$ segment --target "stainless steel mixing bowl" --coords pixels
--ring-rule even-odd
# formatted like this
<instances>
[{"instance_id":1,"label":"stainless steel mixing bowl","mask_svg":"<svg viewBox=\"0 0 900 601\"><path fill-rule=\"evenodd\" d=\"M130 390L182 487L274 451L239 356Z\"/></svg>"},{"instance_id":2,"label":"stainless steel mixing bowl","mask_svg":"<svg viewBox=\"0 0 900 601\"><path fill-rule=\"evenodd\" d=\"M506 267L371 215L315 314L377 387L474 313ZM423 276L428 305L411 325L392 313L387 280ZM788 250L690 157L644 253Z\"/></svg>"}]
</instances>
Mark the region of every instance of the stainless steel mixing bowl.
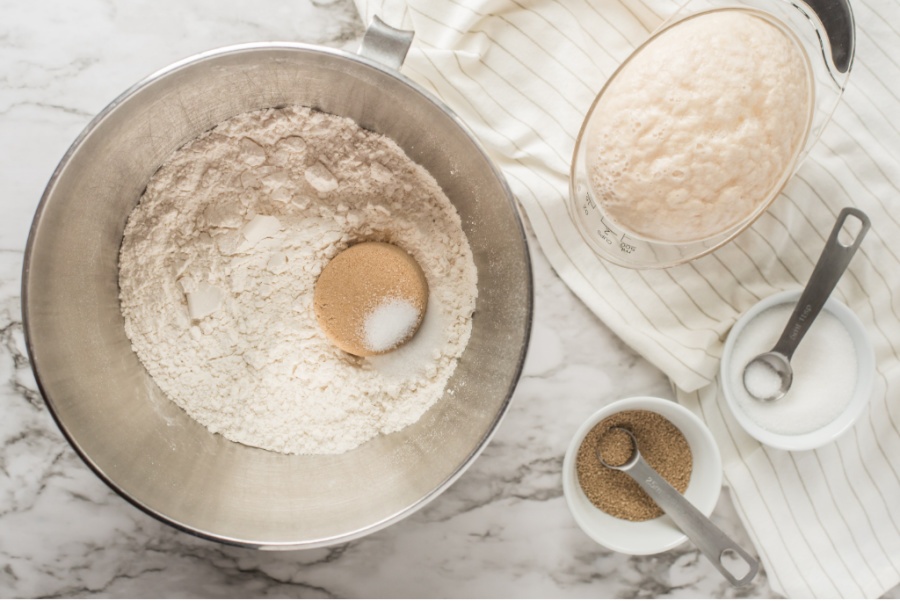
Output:
<instances>
[{"instance_id":1,"label":"stainless steel mixing bowl","mask_svg":"<svg viewBox=\"0 0 900 601\"><path fill-rule=\"evenodd\" d=\"M509 188L467 129L439 100L395 71L405 56L409 40L377 24L367 32L361 56L292 42L233 46L198 55L156 73L120 96L92 121L68 151L50 180L32 225L23 272L23 307L28 349L40 389L59 426L79 455L104 481L139 508L176 527L210 539L261 548L298 549L343 542L380 529L414 512L449 486L482 451L506 410L524 360L532 314L531 270L523 230ZM390 137L434 176L458 210L477 264L479 293L472 336L442 399L417 423L397 433L379 437L350 452L333 456L288 456L244 446L210 433L164 396L141 365L126 337L118 300L117 259L125 222L152 174L175 149L221 121L247 110L297 103L351 118L362 126Z\"/></svg>"}]
</instances>

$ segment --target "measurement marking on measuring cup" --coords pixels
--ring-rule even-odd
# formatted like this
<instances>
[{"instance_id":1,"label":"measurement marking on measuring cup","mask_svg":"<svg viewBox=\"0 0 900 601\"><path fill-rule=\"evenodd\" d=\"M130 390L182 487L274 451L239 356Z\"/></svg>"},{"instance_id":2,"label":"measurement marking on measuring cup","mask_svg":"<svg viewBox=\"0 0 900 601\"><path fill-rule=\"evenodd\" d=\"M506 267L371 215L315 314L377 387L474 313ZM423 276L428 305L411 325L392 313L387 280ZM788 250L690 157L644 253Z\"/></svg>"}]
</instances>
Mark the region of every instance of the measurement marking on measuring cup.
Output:
<instances>
[{"instance_id":1,"label":"measurement marking on measuring cup","mask_svg":"<svg viewBox=\"0 0 900 601\"><path fill-rule=\"evenodd\" d=\"M596 205L591 196L589 192L585 192L584 197L585 201L585 205L583 207L583 211L586 216L590 214L590 210L597 210Z\"/></svg>"},{"instance_id":2,"label":"measurement marking on measuring cup","mask_svg":"<svg viewBox=\"0 0 900 601\"><path fill-rule=\"evenodd\" d=\"M596 230L598 236L608 244L612 246L615 242L616 235L612 228L609 225L608 226L601 215L600 220L603 227Z\"/></svg>"}]
</instances>

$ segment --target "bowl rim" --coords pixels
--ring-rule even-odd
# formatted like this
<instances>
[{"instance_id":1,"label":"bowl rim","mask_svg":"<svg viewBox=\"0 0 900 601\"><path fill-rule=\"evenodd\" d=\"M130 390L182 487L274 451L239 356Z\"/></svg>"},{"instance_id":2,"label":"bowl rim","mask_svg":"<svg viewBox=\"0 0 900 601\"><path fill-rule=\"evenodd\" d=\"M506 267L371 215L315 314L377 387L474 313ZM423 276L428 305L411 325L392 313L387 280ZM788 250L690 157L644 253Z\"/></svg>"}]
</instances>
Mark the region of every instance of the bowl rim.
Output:
<instances>
[{"instance_id":1,"label":"bowl rim","mask_svg":"<svg viewBox=\"0 0 900 601\"><path fill-rule=\"evenodd\" d=\"M299 42L270 41L234 44L199 52L169 64L149 74L119 94L89 121L67 149L52 173L44 189L32 220L24 253L20 294L25 347L38 389L55 423L71 447L86 465L119 496L144 513L180 531L211 541L260 550L296 550L317 548L348 542L383 529L411 515L432 501L453 484L472 464L488 445L508 411L514 392L522 374L532 332L534 296L533 269L525 230L515 198L504 175L490 157L470 127L439 98L395 69L362 55L335 48ZM243 539L219 534L192 526L147 505L124 490L92 460L65 425L43 383L42 368L35 352L29 290L34 248L45 210L63 172L84 143L117 108L134 96L164 78L203 62L233 54L274 50L323 54L361 64L395 79L440 109L471 141L503 190L505 199L511 210L522 244L522 261L526 276L525 319L522 347L505 397L487 432L453 473L427 494L408 506L367 526L337 535L296 542L277 542Z\"/></svg>"},{"instance_id":2,"label":"bowl rim","mask_svg":"<svg viewBox=\"0 0 900 601\"><path fill-rule=\"evenodd\" d=\"M853 426L868 406L874 384L875 364L874 350L864 325L856 314L843 303L833 296L829 297L823 308L842 323L853 340L858 362L857 381L853 397L843 412L833 421L815 430L800 434L778 434L765 429L754 422L739 407L732 391L734 383L729 374L734 346L745 326L763 312L777 306L796 302L802 293L802 288L780 292L762 299L743 314L731 329L725 342L719 373L720 383L723 395L731 413L745 432L764 445L777 449L791 451L802 451L815 449L836 440Z\"/></svg>"},{"instance_id":3,"label":"bowl rim","mask_svg":"<svg viewBox=\"0 0 900 601\"><path fill-rule=\"evenodd\" d=\"M666 515L642 522L619 521L645 527L650 524L665 524L673 529L673 536L664 544L657 546L642 546L633 539L629 544L601 536L589 530L590 517L585 515L575 503L575 495L584 495L577 481L575 462L577 452L585 436L600 421L620 411L641 409L655 412L671 420L670 415L677 415L677 419L689 423L701 441L702 449L692 449L692 453L697 454L701 450L711 463L709 479L702 490L692 491L690 484L687 492L691 494L694 505L706 516L711 515L721 494L723 479L723 471L721 455L712 432L699 416L675 401L651 396L636 396L617 400L597 410L584 420L573 435L564 456L562 472L563 490L567 506L575 521L584 533L597 543L613 551L633 555L649 555L665 552L687 541L687 535L679 531ZM604 513L604 519L619 520Z\"/></svg>"}]
</instances>

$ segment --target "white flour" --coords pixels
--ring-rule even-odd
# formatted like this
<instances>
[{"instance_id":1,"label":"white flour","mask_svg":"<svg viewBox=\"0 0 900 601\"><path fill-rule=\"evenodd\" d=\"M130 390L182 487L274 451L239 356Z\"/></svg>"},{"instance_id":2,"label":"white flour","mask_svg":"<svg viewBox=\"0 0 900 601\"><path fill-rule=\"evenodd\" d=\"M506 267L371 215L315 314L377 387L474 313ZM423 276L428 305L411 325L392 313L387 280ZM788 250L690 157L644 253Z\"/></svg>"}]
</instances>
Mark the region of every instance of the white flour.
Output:
<instances>
[{"instance_id":1,"label":"white flour","mask_svg":"<svg viewBox=\"0 0 900 601\"><path fill-rule=\"evenodd\" d=\"M153 177L127 224L120 256L120 296L126 331L139 358L162 390L196 420L233 441L286 453L342 453L382 433L394 432L415 422L440 396L468 341L477 292L475 264L457 212L432 177L390 140L362 129L352 121L299 107L258 111L233 117L175 152ZM390 242L408 251L421 265L430 289L426 327L406 346L375 361L353 357L332 346L317 325L313 308L313 284L328 261L350 244L367 240Z\"/></svg>"}]
</instances>

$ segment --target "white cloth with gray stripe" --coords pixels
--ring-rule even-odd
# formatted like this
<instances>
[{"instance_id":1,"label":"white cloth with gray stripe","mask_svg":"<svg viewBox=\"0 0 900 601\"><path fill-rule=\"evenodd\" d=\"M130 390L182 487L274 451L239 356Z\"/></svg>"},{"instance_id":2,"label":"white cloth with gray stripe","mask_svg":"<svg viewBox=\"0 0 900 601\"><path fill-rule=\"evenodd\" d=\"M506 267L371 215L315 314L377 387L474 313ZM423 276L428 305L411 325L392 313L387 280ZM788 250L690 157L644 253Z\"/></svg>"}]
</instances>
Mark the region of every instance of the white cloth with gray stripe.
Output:
<instances>
[{"instance_id":1,"label":"white cloth with gray stripe","mask_svg":"<svg viewBox=\"0 0 900 601\"><path fill-rule=\"evenodd\" d=\"M900 126L892 118L900 114L900 3L895 0L852 0L857 22L857 53L848 89L824 135L773 207L735 242L691 264L667 270L631 271L601 261L588 249L569 220L565 206L570 158L581 122L596 93L618 64L681 4L671 0L355 0L365 22L375 13L392 25L416 31L416 40L401 72L440 96L475 132L504 173L529 218L545 254L567 285L620 337L672 379L679 401L697 412L714 431L723 454L726 481L776 592L799 597L877 597L900 581L900 253ZM790 453L766 449L744 434L723 405L715 382L725 336L740 314L762 298L805 282L841 207L857 205L870 215L874 226L835 294L861 317L874 343L878 362L875 391L868 414L839 441L814 452Z\"/></svg>"}]
</instances>

